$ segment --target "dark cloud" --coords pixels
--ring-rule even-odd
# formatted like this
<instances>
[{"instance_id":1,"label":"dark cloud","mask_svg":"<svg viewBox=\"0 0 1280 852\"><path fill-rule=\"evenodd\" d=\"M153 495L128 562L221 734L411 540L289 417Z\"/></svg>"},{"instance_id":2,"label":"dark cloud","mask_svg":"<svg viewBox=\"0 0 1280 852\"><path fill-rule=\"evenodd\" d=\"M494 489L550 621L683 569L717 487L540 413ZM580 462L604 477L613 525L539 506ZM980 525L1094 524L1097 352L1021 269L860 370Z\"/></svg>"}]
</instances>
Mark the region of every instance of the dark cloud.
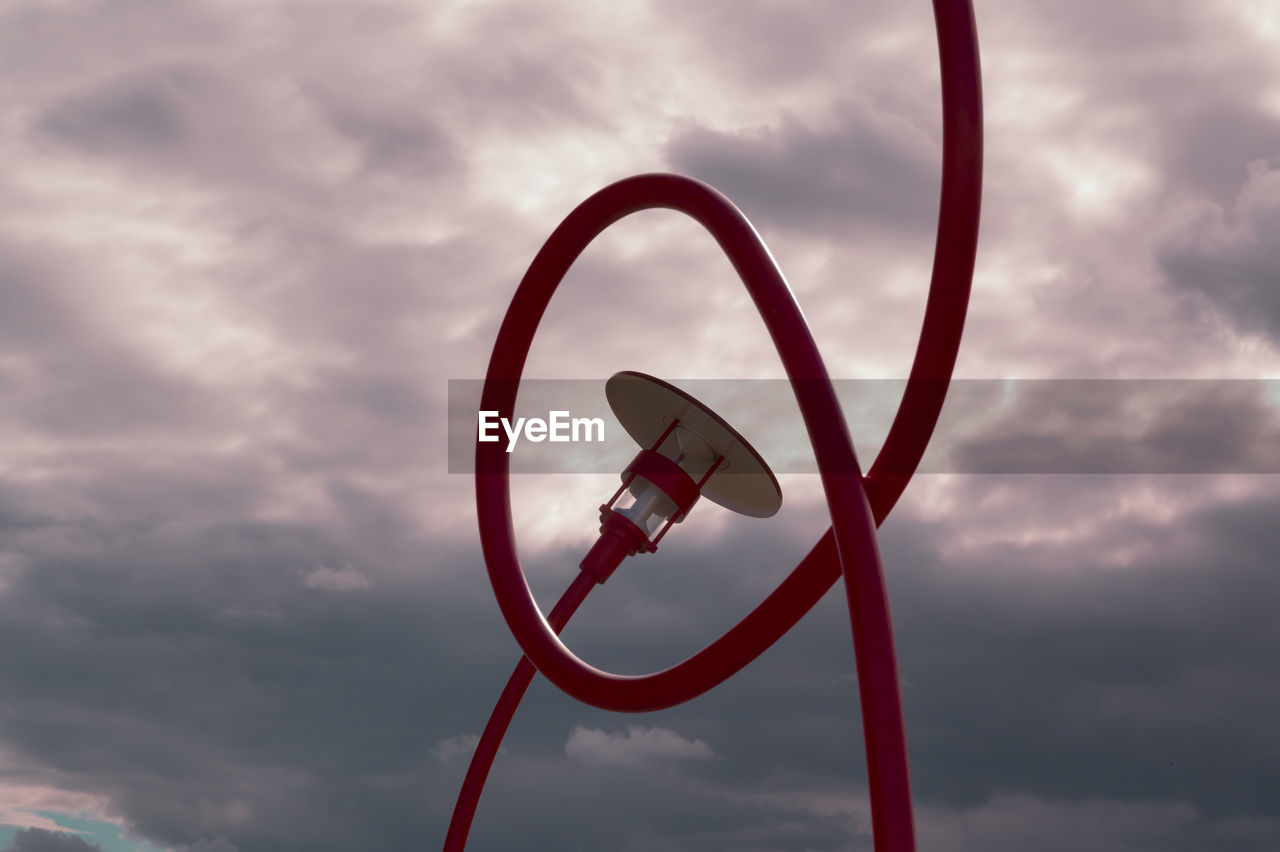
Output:
<instances>
[{"instance_id":1,"label":"dark cloud","mask_svg":"<svg viewBox=\"0 0 1280 852\"><path fill-rule=\"evenodd\" d=\"M937 175L940 153L936 141L906 118L866 102L855 102L837 111L833 129L814 130L792 117L779 126L743 136L697 128L685 132L671 141L668 154L674 168L715 186L736 202L750 217L763 223L806 229L818 222L920 230L931 229L936 218Z\"/></svg>"},{"instance_id":2,"label":"dark cloud","mask_svg":"<svg viewBox=\"0 0 1280 852\"><path fill-rule=\"evenodd\" d=\"M0 64L15 107L4 136L0 185L20 199L0 241L0 466L0 735L7 783L91 797L139 838L189 852L429 848L441 842L471 744L518 654L486 584L467 477L444 474L446 379L478 377L514 283L555 220L599 183L666 163L712 182L773 231L838 375L895 374L893 360L861 361L846 343L862 327L873 351L919 321L899 282L926 274L940 150L929 12L826 2L783 13L763 3L667 4L593 15L582 6L328 4L306 10L103 2L5 6ZM1111 404L1084 389L1029 388L1005 413L969 403L983 430L947 432L965 469L1007 470L1031 463L1108 471L1083 477L921 477L885 527L883 545L900 649L922 838L947 852L1036 848L1276 849L1276 771L1275 495L1258 479L1117 476L1116 469L1257 469L1272 459L1275 424L1258 386L1219 385ZM1026 82L1032 105L1064 99L1026 138L1016 121L993 122L985 251L1001 281L980 280L966 356L1001 375L1006 340L1043 355L1051 376L1127 341L1151 362L1206 366L1126 321L1150 305L1130 290L1133 257L1150 260L1150 211L1190 203L1189 216L1162 224L1159 263L1181 292L1202 294L1239 322L1274 328L1266 288L1274 168L1258 166L1235 204L1229 202L1275 126L1261 108L1267 56L1218 10L1006 4L978 10L995 83ZM535 681L482 801L470 848L869 849L870 843L851 633L839 590L757 662L719 689L683 707L627 719L582 706ZM694 224L646 214L614 230L581 259L546 315L530 374L602 378L615 368L755 377L779 368L732 271ZM564 635L593 664L634 674L671 665L733 625L805 553L824 509L789 491L786 516L754 523L708 507L595 593ZM545 605L568 582L597 522L578 478L518 481L517 520L531 583ZM1130 198L1144 222L1103 229L1065 203L1065 176L1050 176L1033 143L1150 166L1151 186ZM846 292L849 268L875 282L860 303ZM83 841L27 830L21 843ZM858 231L860 258L835 235ZM898 262L912 241L923 260ZM1045 301L1024 279L1055 288Z\"/></svg>"},{"instance_id":3,"label":"dark cloud","mask_svg":"<svg viewBox=\"0 0 1280 852\"><path fill-rule=\"evenodd\" d=\"M183 148L212 162L229 135L247 141L260 131L282 130L280 119L259 115L264 124L259 130L231 117L237 110L257 114L262 108L252 94L239 89L239 82L222 72L206 66L169 64L130 73L96 83L62 98L45 110L37 125L42 134L91 156L172 157ZM406 178L437 175L460 167L460 158L449 135L430 117L430 103L407 109L405 104L363 93L344 93L332 85L303 83L305 93L338 133L358 146L363 167L370 173L384 172Z\"/></svg>"},{"instance_id":4,"label":"dark cloud","mask_svg":"<svg viewBox=\"0 0 1280 852\"><path fill-rule=\"evenodd\" d=\"M1169 196L1190 195L1221 203L1229 200L1247 163L1274 154L1280 119L1264 105L1270 62L1269 49L1241 14L1222 14L1189 3L1164 6L1156 13L1144 4L1124 4L1052 2L1031 7L1005 3L995 14L977 14L984 47L999 58L1020 62L1021 74L991 80L994 91L1040 79L1059 92L1079 99L1080 109L1053 111L1037 142L1044 147L1083 140L1106 140L1109 147L1155 169L1160 175L1158 191Z\"/></svg>"},{"instance_id":5,"label":"dark cloud","mask_svg":"<svg viewBox=\"0 0 1280 852\"><path fill-rule=\"evenodd\" d=\"M965 836L976 832L984 848L1013 849L1047 821L1093 833L1097 848L1151 847L1192 850L1227 843L1261 851L1277 839L1269 783L1280 753L1267 721L1280 697L1269 676L1276 637L1269 606L1276 581L1267 568L1277 544L1267 519L1276 511L1274 495L1219 505L1207 495L1173 521L1115 511L1144 479L975 477L961 482L952 516L926 520L900 514L885 528L884 546L899 645L920 823L941 849L969 849ZM692 705L645 716L641 724L664 727L688 741L703 739L718 759L681 765L675 786L707 812L701 833L688 828L688 848L722 848L727 838L765 848L842 848L855 838L865 800L856 782L863 762L847 620L840 594L832 594L791 634L742 674ZM678 613L715 612L728 621L754 602L733 579L772 566L780 573L790 561L789 546L763 545L763 534L722 553L679 546L660 575L638 563L591 598L565 636L591 663L632 674L670 665L728 625L696 624ZM619 846L641 845L654 816L647 807L612 808L609 841L591 821L564 825L563 794L614 783L640 783L648 774L620 766L565 770L552 757L573 725L619 732L628 721L580 707L540 686L532 690L509 742L513 760L546 756L528 771L555 783L527 784L521 767L501 763L477 823L476 849L499 849L517 824L541 839L544 821L561 820L551 836ZM724 803L745 804L739 835L715 825ZM1194 494L1212 480L1181 476L1173 490ZM1055 525L1084 529L1055 540ZM642 798L656 807L667 803L656 790ZM680 820L684 810L670 806L663 819ZM1239 837L1239 826L1252 821L1257 832ZM1025 799L1002 798L1011 783ZM1049 538L1022 538L1041 527Z\"/></svg>"},{"instance_id":6,"label":"dark cloud","mask_svg":"<svg viewBox=\"0 0 1280 852\"><path fill-rule=\"evenodd\" d=\"M122 431L142 435L195 426L197 421L217 419L219 414L179 375L152 360L132 337L135 329L121 328L99 316L98 303L79 289L77 279L91 274L84 263L41 254L20 243L0 241L0 317L0 351L9 354L9 361L0 368L0 387L5 391L6 407L1 416L20 428L65 440L83 439L91 434Z\"/></svg>"},{"instance_id":7,"label":"dark cloud","mask_svg":"<svg viewBox=\"0 0 1280 852\"><path fill-rule=\"evenodd\" d=\"M188 132L188 124L179 88L171 77L162 77L119 81L92 92L68 98L52 107L39 122L42 131L68 144L91 151L133 151L143 155L182 143Z\"/></svg>"},{"instance_id":8,"label":"dark cloud","mask_svg":"<svg viewBox=\"0 0 1280 852\"><path fill-rule=\"evenodd\" d=\"M1259 474L1280 472L1280 417L1272 381L1049 380L1005 383L958 382L939 431L949 439L931 448L923 469L931 472L1105 474L1245 473Z\"/></svg>"},{"instance_id":9,"label":"dark cloud","mask_svg":"<svg viewBox=\"0 0 1280 852\"><path fill-rule=\"evenodd\" d=\"M342 537L318 528L264 525L138 530L84 526L61 533L77 552L39 554L0 597L6 694L0 729L26 758L57 769L66 787L104 792L142 834L173 845L222 836L242 851L301 844L323 850L377 835L380 848L399 849L441 835L464 763L439 760L439 743L477 730L517 653L488 598L474 549L436 550L430 561L453 569L432 583L396 581L388 552L407 568L426 551L406 530L349 514ZM943 520L898 516L884 532L923 822L935 807L976 811L1013 782L1052 814L1074 801L1187 801L1195 807L1193 838L1222 839L1227 819L1269 814L1266 780L1280 754L1266 726L1275 700L1267 673L1273 645L1273 498L1207 506L1182 516L1172 537L1160 522L1129 516L1098 523L1087 545L1019 543L1018 536L1051 518L1067 524L1121 502L1131 483L1126 478L1082 477L1072 481L980 478L963 486L965 510ZM574 842L616 848L845 848L859 829L861 749L847 616L838 593L739 677L691 705L632 721L582 707L538 681L521 710L479 816L473 849L506 848L517 828L533 850ZM745 520L723 537L669 537L663 552L629 568L596 593L565 635L594 664L633 673L670 665L730 625L802 553L807 542ZM576 725L618 737L633 723L673 732L672 742L705 742L714 760L605 763L592 769L564 753ZM361 590L307 589L308 572L349 564L362 568L370 583ZM533 558L533 576L567 578L577 547ZM597 803L572 812L608 814L608 820L569 820L566 802ZM1000 518L997 491L1029 515ZM1109 554L1129 549L1129 562L1117 568ZM964 544L967 534L990 535L987 544Z\"/></svg>"},{"instance_id":10,"label":"dark cloud","mask_svg":"<svg viewBox=\"0 0 1280 852\"><path fill-rule=\"evenodd\" d=\"M452 142L439 126L426 117L401 114L399 109L374 110L360 98L354 97L343 99L321 97L321 103L336 128L361 147L363 166L372 172L386 172L403 177L412 177L419 174L430 175L457 168L460 160Z\"/></svg>"},{"instance_id":11,"label":"dark cloud","mask_svg":"<svg viewBox=\"0 0 1280 852\"><path fill-rule=\"evenodd\" d=\"M444 165L441 134L468 134L468 142L486 131L538 135L555 133L564 123L598 127L604 124L594 103L601 77L600 45L571 31L557 12L506 5L420 8L384 4L375 11L334 5L288 21L277 34L293 60L288 67L331 120L363 144L366 162L392 167L421 167L429 159L434 166ZM370 56L384 56L386 64L368 62ZM468 155L463 144L459 157Z\"/></svg>"},{"instance_id":12,"label":"dark cloud","mask_svg":"<svg viewBox=\"0 0 1280 852\"><path fill-rule=\"evenodd\" d=\"M933 60L933 30L926 8L892 7L876 4L810 0L783 8L760 0L703 2L695 6L667 0L661 0L656 5L665 19L672 21L681 37L693 45L693 55L721 75L728 77L749 94L770 94L826 74L836 91L867 85L867 79L858 75L855 61L873 53L892 64L906 58L905 65L918 67ZM876 80L873 84L892 89L895 82ZM890 41L889 51L874 43L878 40Z\"/></svg>"},{"instance_id":13,"label":"dark cloud","mask_svg":"<svg viewBox=\"0 0 1280 852\"><path fill-rule=\"evenodd\" d=\"M201 840L196 843L183 848L183 852L238 852L235 846L224 838L220 837L213 840Z\"/></svg>"},{"instance_id":14,"label":"dark cloud","mask_svg":"<svg viewBox=\"0 0 1280 852\"><path fill-rule=\"evenodd\" d=\"M1266 567L1277 545L1265 519L1274 509L1274 498L1204 509L1182 517L1172 532L1165 521L1094 521L1082 533L1095 556L1042 541L1020 545L1013 531L1010 544L984 551L985 567L958 570L953 560L937 560L932 582L906 585L900 595L904 676L909 680L908 717L918 719L921 794L931 790L953 801L972 801L996 784L993 767L1024 790L1057 797L1184 800L1194 804L1202 820L1222 822L1245 814L1268 815L1275 806L1266 790L1280 746L1262 723L1280 696L1264 685L1276 634L1265 604L1276 582ZM1115 486L1095 489L1098 499L1116 494ZM928 604L916 595L932 585ZM1120 561L1105 569L1108 551ZM1186 487L1204 482L1193 478L1178 481ZM1017 634L1016 649L1001 637ZM927 640L945 634L950 642ZM983 491L982 480L968 490Z\"/></svg>"},{"instance_id":15,"label":"dark cloud","mask_svg":"<svg viewBox=\"0 0 1280 852\"><path fill-rule=\"evenodd\" d=\"M822 817L760 807L756 802L728 798L682 773L633 773L530 760L503 764L504 774L493 779L492 800L482 803L468 847L480 850L508 849L518 833L521 848L540 851L566 848L635 850L677 848L701 851L731 848L765 852L783 849L841 850L870 848L870 842L850 830L856 823L841 813ZM555 785L558 795L545 795L545 785ZM597 814L604 818L584 818L585 814ZM579 807L565 807L570 800Z\"/></svg>"},{"instance_id":16,"label":"dark cloud","mask_svg":"<svg viewBox=\"0 0 1280 852\"><path fill-rule=\"evenodd\" d=\"M400 848L425 832L420 808L438 725L461 725L445 708L440 679L457 663L423 651L446 646L449 634L492 617L471 612L458 621L431 611L431 595L453 586L448 580L414 592L398 586L386 551L358 553L319 530L261 525L201 530L166 524L148 531L87 525L61 529L62 538L76 541L79 552L35 557L0 596L0 629L5 635L0 672L7 694L25 697L0 711L0 732L28 759L57 770L60 784L103 792L139 833L172 846L223 836L242 850L300 845L338 849L357 843L353 820L387 838L386 848ZM317 587L306 582L318 565L360 565L369 578L366 589ZM415 719L431 718L430 730L414 733ZM472 692L455 684L449 703Z\"/></svg>"},{"instance_id":17,"label":"dark cloud","mask_svg":"<svg viewBox=\"0 0 1280 852\"><path fill-rule=\"evenodd\" d=\"M1257 106L1255 98L1240 97L1237 102L1218 103L1195 101L1193 106L1171 109L1164 135L1170 148L1167 172L1178 177L1182 188L1189 193L1220 203L1229 203L1249 165L1280 155L1280 117Z\"/></svg>"},{"instance_id":18,"label":"dark cloud","mask_svg":"<svg viewBox=\"0 0 1280 852\"><path fill-rule=\"evenodd\" d=\"M14 837L9 846L6 847L7 852L94 852L101 852L101 847L96 844L91 844L75 835L35 828L19 831Z\"/></svg>"},{"instance_id":19,"label":"dark cloud","mask_svg":"<svg viewBox=\"0 0 1280 852\"><path fill-rule=\"evenodd\" d=\"M1169 283L1179 292L1196 296L1230 318L1238 327L1249 332L1262 332L1280 341L1280 262L1273 248L1280 236L1280 173L1270 161L1258 160L1250 164L1246 179L1234 203L1226 208L1206 203L1190 211L1181 221L1170 227L1156 248L1156 258Z\"/></svg>"},{"instance_id":20,"label":"dark cloud","mask_svg":"<svg viewBox=\"0 0 1280 852\"><path fill-rule=\"evenodd\" d=\"M270 114L270 95L255 90L226 68L193 55L190 60L146 62L105 78L84 77L69 85L70 92L49 93L33 122L32 131L41 146L74 160L90 162L160 187L175 179L190 184L210 182L223 194L234 185L242 190L278 188L307 177L305 172L317 164L299 152L285 153L275 135L288 131L288 122Z\"/></svg>"}]
</instances>

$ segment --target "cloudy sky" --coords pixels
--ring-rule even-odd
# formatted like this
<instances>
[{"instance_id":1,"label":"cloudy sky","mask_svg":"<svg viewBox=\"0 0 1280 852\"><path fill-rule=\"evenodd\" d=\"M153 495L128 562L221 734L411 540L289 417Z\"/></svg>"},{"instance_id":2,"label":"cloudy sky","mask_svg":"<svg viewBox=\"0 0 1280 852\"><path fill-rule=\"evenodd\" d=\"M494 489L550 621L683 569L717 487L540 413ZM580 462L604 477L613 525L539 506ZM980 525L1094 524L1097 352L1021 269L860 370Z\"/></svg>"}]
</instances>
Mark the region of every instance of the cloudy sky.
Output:
<instances>
[{"instance_id":1,"label":"cloudy sky","mask_svg":"<svg viewBox=\"0 0 1280 852\"><path fill-rule=\"evenodd\" d=\"M790 279L834 376L852 382L904 377L921 320L936 221L941 114L931 9L920 2L265 2L261 0L10 0L0 12L0 701L0 849L225 852L438 849L476 736L519 653L492 601L478 548L471 478L447 465L448 381L480 378L513 286L555 223L592 191L632 173L675 170L715 184L752 218ZM1279 419L1280 277L1280 12L1268 1L978 0L988 125L984 213L973 299L957 375L1006 389L942 424L939 462L915 481L880 532L900 654L922 851L1280 849L1280 538ZM843 596L831 593L778 645L720 689L678 709L634 717L601 713L535 682L500 754L472 832L471 850L861 850L871 848L856 684ZM555 298L533 349L529 377L598 381L637 368L674 381L782 378L759 318L710 238L674 212L628 218L590 247ZM592 596L565 636L590 663L633 674L674 664L731 625L778 582L827 527L815 476L786 473L783 512L766 522L707 506ZM544 608L571 579L617 474L513 476L521 554ZM861 458L869 462L883 436L854 392L846 396ZM766 413L708 396L749 437Z\"/></svg>"}]
</instances>

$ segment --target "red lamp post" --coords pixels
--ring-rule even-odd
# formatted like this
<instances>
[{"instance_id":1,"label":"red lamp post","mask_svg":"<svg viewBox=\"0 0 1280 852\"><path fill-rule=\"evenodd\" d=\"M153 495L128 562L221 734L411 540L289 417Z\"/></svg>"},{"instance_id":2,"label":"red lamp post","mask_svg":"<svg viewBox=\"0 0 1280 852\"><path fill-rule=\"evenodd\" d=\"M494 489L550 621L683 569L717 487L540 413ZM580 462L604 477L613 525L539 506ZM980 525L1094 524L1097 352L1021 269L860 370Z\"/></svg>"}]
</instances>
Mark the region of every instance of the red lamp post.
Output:
<instances>
[{"instance_id":1,"label":"red lamp post","mask_svg":"<svg viewBox=\"0 0 1280 852\"><path fill-rule=\"evenodd\" d=\"M578 577L546 619L537 608L516 555L508 482L509 456L494 443L477 443L476 474L478 520L489 577L504 618L525 654L490 718L463 785L444 848L461 851L492 758L535 668L566 693L600 708L637 713L674 706L715 687L773 644L842 576L849 608L862 706L875 849L879 852L910 852L915 846L906 740L889 608L875 530L896 502L919 463L940 414L959 347L974 266L981 195L982 115L976 32L969 0L933 0L942 76L944 145L939 223L928 302L907 388L881 452L864 478L825 367L792 292L757 233L732 203L710 187L676 175L644 175L617 182L587 199L558 226L535 257L510 304L491 356L481 407L511 418L520 376L539 321L558 283L587 244L612 223L638 210L661 207L683 211L704 225L728 256L754 300L791 381L817 459L833 525L794 571L755 609L719 639L675 667L642 676L620 676L584 664L556 635L595 584L604 580L629 552L651 549L670 526L684 517L697 496L671 467L709 491L721 461L694 479L675 457L659 452L672 435L637 440L665 461L641 453L625 475L624 487L602 509L602 539L589 554Z\"/></svg>"},{"instance_id":2,"label":"red lamp post","mask_svg":"<svg viewBox=\"0 0 1280 852\"><path fill-rule=\"evenodd\" d=\"M710 409L676 387L646 374L628 371L616 374L606 384L606 395L617 418L642 448L622 473L622 485L601 508L601 535L580 565L603 583L626 556L655 551L659 542L675 524L683 521L701 495L732 510L759 518L774 515L781 505L781 489L766 463L741 435Z\"/></svg>"}]
</instances>

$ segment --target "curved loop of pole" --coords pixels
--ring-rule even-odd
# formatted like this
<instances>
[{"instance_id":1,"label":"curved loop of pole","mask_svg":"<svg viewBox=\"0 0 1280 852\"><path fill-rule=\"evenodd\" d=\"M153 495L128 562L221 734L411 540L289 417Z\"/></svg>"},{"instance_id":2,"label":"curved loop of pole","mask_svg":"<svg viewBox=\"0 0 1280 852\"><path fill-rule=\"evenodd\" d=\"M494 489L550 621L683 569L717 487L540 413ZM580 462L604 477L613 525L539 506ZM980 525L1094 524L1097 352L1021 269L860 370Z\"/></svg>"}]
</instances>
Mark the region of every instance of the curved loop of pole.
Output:
<instances>
[{"instance_id":1,"label":"curved loop of pole","mask_svg":"<svg viewBox=\"0 0 1280 852\"><path fill-rule=\"evenodd\" d=\"M753 228L731 202L706 185L675 175L641 175L612 184L586 200L559 225L535 258L514 296L498 335L482 395L482 407L511 418L519 381L537 325L558 283L587 244L611 224L638 210L662 207L682 211L699 221L718 241L752 295L791 380L817 458L833 526L770 596L720 639L678 665L648 676L620 676L600 671L578 659L559 640L538 609L519 566L511 521L507 454L494 443L477 443L477 502L482 543L493 589L509 627L531 662L563 691L597 707L633 713L673 706L711 689L756 657L795 624L843 572L850 611L864 720L876 850L914 849L904 726L887 598L874 529L894 505L918 465L939 416L958 350L973 271L980 204L982 149L981 96L976 34L969 0L933 0L942 72L944 148L939 224L928 304L908 385L884 447L863 481L841 410L815 344L788 285Z\"/></svg>"},{"instance_id":2,"label":"curved loop of pole","mask_svg":"<svg viewBox=\"0 0 1280 852\"><path fill-rule=\"evenodd\" d=\"M685 212L707 228L727 254L755 300L791 380L815 451L839 540L842 518L856 518L863 513L861 476L841 410L813 340L792 293L754 229L726 198L701 182L675 175L643 175L619 181L588 198L561 223L534 259L513 300L499 335L482 394L481 409L512 417L521 370L539 319L558 283L587 244L611 224L640 209L667 208ZM539 613L518 562L511 523L508 472L510 455L497 442L477 442L476 479L481 540L494 590L505 617L527 655L537 668L570 695L593 705L617 711L649 711L684 702L711 687L719 678L705 663L719 655L703 652L668 670L639 678L608 675L581 662L560 643ZM844 532L848 552L857 537L850 528Z\"/></svg>"}]
</instances>

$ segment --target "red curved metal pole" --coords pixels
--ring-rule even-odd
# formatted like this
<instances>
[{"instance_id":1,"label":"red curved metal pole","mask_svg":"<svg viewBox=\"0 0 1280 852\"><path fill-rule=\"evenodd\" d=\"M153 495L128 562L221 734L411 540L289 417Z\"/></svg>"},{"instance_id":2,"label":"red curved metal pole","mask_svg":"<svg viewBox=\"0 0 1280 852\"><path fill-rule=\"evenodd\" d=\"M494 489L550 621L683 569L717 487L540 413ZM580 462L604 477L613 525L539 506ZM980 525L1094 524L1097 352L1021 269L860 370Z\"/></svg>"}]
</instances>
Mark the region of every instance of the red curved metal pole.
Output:
<instances>
[{"instance_id":1,"label":"red curved metal pole","mask_svg":"<svg viewBox=\"0 0 1280 852\"><path fill-rule=\"evenodd\" d=\"M872 817L878 850L914 848L907 752L890 619L872 515L862 488L860 471L839 402L794 296L754 230L726 198L699 182L672 175L647 175L623 180L595 194L569 215L535 258L512 303L499 335L481 401L482 407L508 417L514 410L516 385L538 321L559 281L590 240L619 218L639 210L662 207L683 211L704 225L722 247L753 297L787 372L816 455L847 590L863 708L863 721L872 793ZM721 682L725 676L712 647L671 668L643 676L621 676L588 666L561 643L538 609L517 558L512 527L508 476L509 454L492 443L478 443L476 484L482 545L496 597L507 623L529 660L563 692L603 709L635 712L666 708L686 701Z\"/></svg>"},{"instance_id":2,"label":"red curved metal pole","mask_svg":"<svg viewBox=\"0 0 1280 852\"><path fill-rule=\"evenodd\" d=\"M716 642L677 666L645 676L625 677L602 672L582 662L563 645L536 607L516 557L510 513L507 455L490 444L477 444L477 499L482 541L492 585L505 618L528 658L561 689L595 706L622 711L652 710L681 703L719 684L772 644L814 604L843 570L854 638L864 719L876 850L914 849L909 777L891 624L874 529L896 502L919 463L942 406L958 350L976 251L982 163L980 74L972 10L967 0L934 0L943 86L944 161L939 225L928 304L908 386L884 446L864 483L841 411L815 345L785 280L749 223L724 196L695 181L671 175L647 175L621 181L593 195L560 224L531 264L508 310L491 359L481 405L510 417L518 383L537 324L562 276L588 243L612 223L637 210L662 206L683 211L702 223L720 243L754 298L791 380L819 463L833 525L804 560L762 604Z\"/></svg>"},{"instance_id":3,"label":"red curved metal pole","mask_svg":"<svg viewBox=\"0 0 1280 852\"><path fill-rule=\"evenodd\" d=\"M527 657L522 657L517 665L493 710L473 754L453 812L443 852L461 852L464 848L484 784L502 741L516 710L537 671ZM585 571L581 571L559 600L548 617L548 622L558 634L597 583L594 576Z\"/></svg>"},{"instance_id":4,"label":"red curved metal pole","mask_svg":"<svg viewBox=\"0 0 1280 852\"><path fill-rule=\"evenodd\" d=\"M567 216L535 257L512 302L498 337L481 399L481 407L507 417L513 411L520 373L538 322L556 286L585 246L609 225L636 211L660 207L683 211L704 225L725 251L755 300L787 371L816 453L838 543L843 535L845 553L864 552L854 541L873 538L853 530L864 510L859 468L839 405L812 337L788 286L750 224L726 198L702 183L677 175L644 175L623 180L595 193ZM573 656L548 627L538 611L516 557L508 483L509 454L495 443L477 443L476 482L481 541L494 590L504 615L523 650L540 671L570 695L605 709L630 712L655 710L679 704L714 686L725 672L713 647L667 670L644 676L620 677L597 670Z\"/></svg>"}]
</instances>

